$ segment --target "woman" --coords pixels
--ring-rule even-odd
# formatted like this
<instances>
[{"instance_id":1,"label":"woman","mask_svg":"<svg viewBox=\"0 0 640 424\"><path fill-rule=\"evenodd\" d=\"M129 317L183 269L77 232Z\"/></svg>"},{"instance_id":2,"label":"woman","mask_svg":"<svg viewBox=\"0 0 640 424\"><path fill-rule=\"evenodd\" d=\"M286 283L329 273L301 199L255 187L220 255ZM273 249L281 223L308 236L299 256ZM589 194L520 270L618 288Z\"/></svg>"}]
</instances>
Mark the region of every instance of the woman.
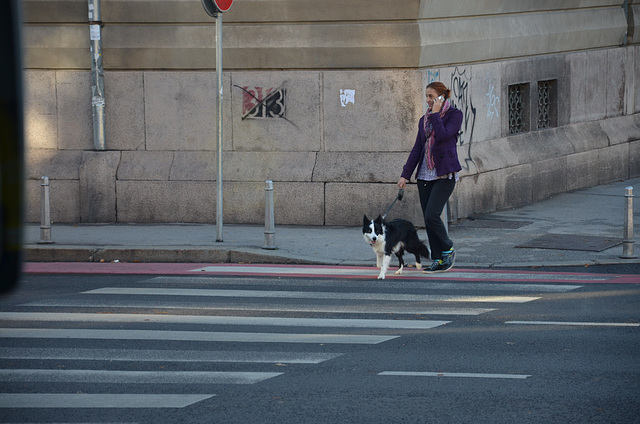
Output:
<instances>
[{"instance_id":1,"label":"woman","mask_svg":"<svg viewBox=\"0 0 640 424\"><path fill-rule=\"evenodd\" d=\"M457 154L457 138L463 119L463 113L449 103L450 91L442 82L433 82L426 87L428 110L419 122L417 138L401 174L398 186L403 189L416 168L416 172L420 201L432 255L433 263L424 273L445 272L452 268L455 258L453 243L449 238L446 228L440 217L446 203L453 191L461 168Z\"/></svg>"}]
</instances>

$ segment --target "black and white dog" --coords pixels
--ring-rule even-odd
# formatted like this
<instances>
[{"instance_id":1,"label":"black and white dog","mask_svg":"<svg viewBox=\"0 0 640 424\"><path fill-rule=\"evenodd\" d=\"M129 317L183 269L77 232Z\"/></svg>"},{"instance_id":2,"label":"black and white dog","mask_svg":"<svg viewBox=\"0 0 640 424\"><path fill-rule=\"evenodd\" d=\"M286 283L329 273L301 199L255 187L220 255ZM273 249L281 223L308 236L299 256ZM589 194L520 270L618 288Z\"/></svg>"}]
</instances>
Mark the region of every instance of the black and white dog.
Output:
<instances>
[{"instance_id":1,"label":"black and white dog","mask_svg":"<svg viewBox=\"0 0 640 424\"><path fill-rule=\"evenodd\" d=\"M416 268L421 270L421 257L430 258L430 253L427 247L418 237L417 232L413 224L406 220L400 219L396 219L386 223L380 215L375 220L371 220L365 215L364 215L362 228L364 239L373 249L376 254L377 259L376 264L380 271L377 279L384 279L390 263L392 254L396 255L399 261L399 269L394 273L401 276L404 266L403 254L405 250L410 253L414 254L416 261Z\"/></svg>"}]
</instances>

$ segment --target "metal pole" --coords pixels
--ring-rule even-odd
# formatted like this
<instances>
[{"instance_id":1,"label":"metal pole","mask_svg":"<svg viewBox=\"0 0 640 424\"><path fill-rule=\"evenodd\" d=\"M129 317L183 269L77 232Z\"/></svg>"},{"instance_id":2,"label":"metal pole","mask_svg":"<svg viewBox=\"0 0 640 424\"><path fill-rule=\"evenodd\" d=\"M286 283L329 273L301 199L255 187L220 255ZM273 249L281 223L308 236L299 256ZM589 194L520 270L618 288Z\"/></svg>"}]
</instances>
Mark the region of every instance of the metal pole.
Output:
<instances>
[{"instance_id":1,"label":"metal pole","mask_svg":"<svg viewBox=\"0 0 640 424\"><path fill-rule=\"evenodd\" d=\"M623 242L623 253L621 258L626 259L633 259L638 257L634 255L633 224L633 187L629 186L625 188L625 196L626 200L625 205L624 231Z\"/></svg>"},{"instance_id":2,"label":"metal pole","mask_svg":"<svg viewBox=\"0 0 640 424\"><path fill-rule=\"evenodd\" d=\"M50 206L50 185L49 178L44 175L41 179L41 188L42 186L41 195L41 217L40 236L40 240L37 244L50 244L54 243L51 239L51 229Z\"/></svg>"},{"instance_id":3,"label":"metal pole","mask_svg":"<svg viewBox=\"0 0 640 424\"><path fill-rule=\"evenodd\" d=\"M91 46L90 44L91 62L92 100L93 128L94 150L105 150L105 116L104 109L105 103L103 73L101 29L102 24L101 17L101 7L100 0L88 0L89 14L90 34Z\"/></svg>"},{"instance_id":4,"label":"metal pole","mask_svg":"<svg viewBox=\"0 0 640 424\"><path fill-rule=\"evenodd\" d=\"M264 233L265 235L265 244L264 249L269 249L273 250L277 249L275 245L275 235L274 212L273 181L267 180L265 186L265 229Z\"/></svg>"},{"instance_id":5,"label":"metal pole","mask_svg":"<svg viewBox=\"0 0 640 424\"><path fill-rule=\"evenodd\" d=\"M222 145L223 137L222 106L223 100L222 65L222 13L217 13L216 18L216 57L217 91L217 107L218 111L217 128L217 166L218 170L217 177L217 199L216 212L217 242L223 242L223 143Z\"/></svg>"}]
</instances>

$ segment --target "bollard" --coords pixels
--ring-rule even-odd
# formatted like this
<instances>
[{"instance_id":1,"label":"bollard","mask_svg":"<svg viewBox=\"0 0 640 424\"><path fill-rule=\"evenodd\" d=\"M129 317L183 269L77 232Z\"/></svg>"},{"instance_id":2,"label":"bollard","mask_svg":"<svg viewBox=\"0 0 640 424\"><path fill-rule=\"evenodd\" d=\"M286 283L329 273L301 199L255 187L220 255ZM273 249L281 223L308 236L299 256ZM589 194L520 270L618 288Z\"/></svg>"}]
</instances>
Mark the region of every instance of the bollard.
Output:
<instances>
[{"instance_id":1,"label":"bollard","mask_svg":"<svg viewBox=\"0 0 640 424\"><path fill-rule=\"evenodd\" d=\"M51 239L51 229L50 206L50 188L49 177L43 176L41 179L42 194L41 201L41 217L40 236L40 240L37 244L50 244L54 243Z\"/></svg>"},{"instance_id":2,"label":"bollard","mask_svg":"<svg viewBox=\"0 0 640 424\"><path fill-rule=\"evenodd\" d=\"M627 259L633 259L638 257L634 253L633 226L633 187L629 186L625 188L625 196L626 200L625 205L624 231L623 240L623 253L620 258Z\"/></svg>"},{"instance_id":3,"label":"bollard","mask_svg":"<svg viewBox=\"0 0 640 424\"><path fill-rule=\"evenodd\" d=\"M275 235L274 212L273 189L273 182L267 179L265 186L265 232L264 230L265 238L265 244L263 248L273 250L277 249L275 245Z\"/></svg>"}]
</instances>

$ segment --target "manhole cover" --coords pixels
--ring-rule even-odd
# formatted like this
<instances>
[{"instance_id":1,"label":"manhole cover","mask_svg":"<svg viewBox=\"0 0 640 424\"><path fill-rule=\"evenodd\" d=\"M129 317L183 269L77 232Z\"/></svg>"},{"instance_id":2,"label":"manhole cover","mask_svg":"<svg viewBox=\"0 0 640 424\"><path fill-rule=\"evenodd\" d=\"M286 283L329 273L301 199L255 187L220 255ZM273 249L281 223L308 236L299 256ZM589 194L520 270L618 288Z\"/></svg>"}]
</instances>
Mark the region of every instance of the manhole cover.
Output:
<instances>
[{"instance_id":1,"label":"manhole cover","mask_svg":"<svg viewBox=\"0 0 640 424\"><path fill-rule=\"evenodd\" d=\"M532 221L509 221L505 220L485 219L471 219L457 224L462 227L475 228L485 228L508 229L517 229L532 223Z\"/></svg>"},{"instance_id":2,"label":"manhole cover","mask_svg":"<svg viewBox=\"0 0 640 424\"><path fill-rule=\"evenodd\" d=\"M621 238L560 234L547 234L515 247L520 248L534 248L547 249L566 250L589 251L599 252L623 243Z\"/></svg>"}]
</instances>

